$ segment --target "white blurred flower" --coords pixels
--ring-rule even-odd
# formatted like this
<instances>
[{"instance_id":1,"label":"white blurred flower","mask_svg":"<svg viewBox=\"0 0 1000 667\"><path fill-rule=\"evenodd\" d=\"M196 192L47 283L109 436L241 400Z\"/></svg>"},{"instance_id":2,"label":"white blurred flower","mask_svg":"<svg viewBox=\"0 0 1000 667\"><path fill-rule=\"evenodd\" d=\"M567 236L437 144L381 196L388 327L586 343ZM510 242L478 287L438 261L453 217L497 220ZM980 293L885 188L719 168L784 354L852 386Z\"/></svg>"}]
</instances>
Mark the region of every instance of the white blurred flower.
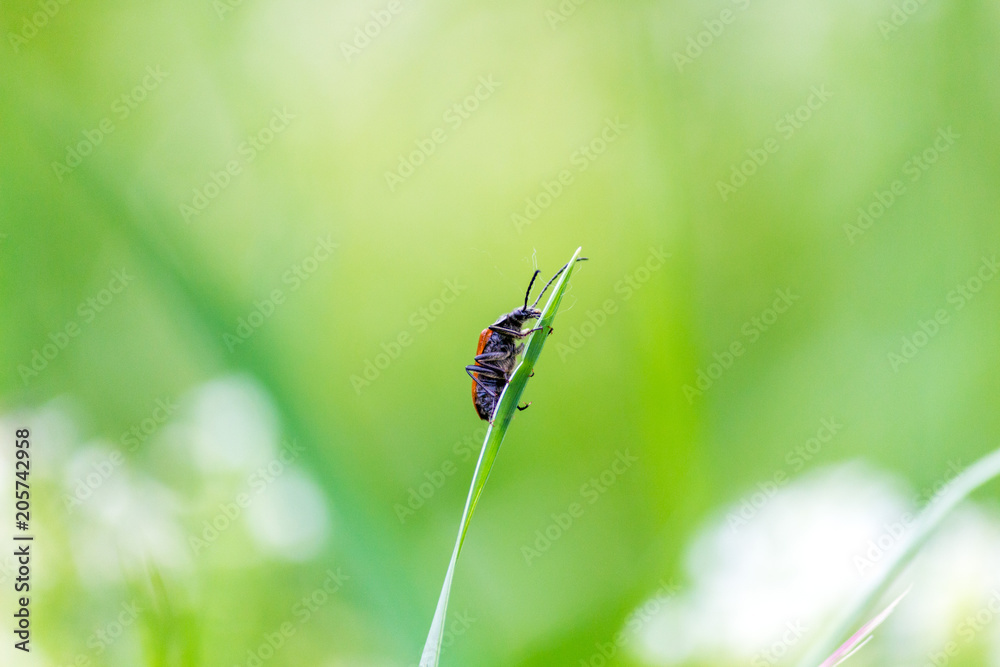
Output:
<instances>
[{"instance_id":1,"label":"white blurred flower","mask_svg":"<svg viewBox=\"0 0 1000 667\"><path fill-rule=\"evenodd\" d=\"M134 474L126 468L109 477L101 488L78 506L70 522L70 553L82 581L94 586L123 579L138 572L144 572L151 561L161 568L186 571L192 565L182 529L177 518L182 504L173 492L155 481Z\"/></svg>"},{"instance_id":2,"label":"white blurred flower","mask_svg":"<svg viewBox=\"0 0 1000 667\"><path fill-rule=\"evenodd\" d=\"M285 559L297 561L307 560L317 555L324 544L327 536L329 517L324 496L315 483L303 473L291 468L272 481L268 487L254 500L247 513L248 528L251 535L262 548Z\"/></svg>"},{"instance_id":3,"label":"white blurred flower","mask_svg":"<svg viewBox=\"0 0 1000 667\"><path fill-rule=\"evenodd\" d=\"M255 381L241 376L212 381L195 392L193 399L193 434L192 442L194 461L203 472L210 473L220 471L247 470L273 457L279 438L277 419L271 400Z\"/></svg>"},{"instance_id":4,"label":"white blurred flower","mask_svg":"<svg viewBox=\"0 0 1000 667\"><path fill-rule=\"evenodd\" d=\"M51 402L37 410L5 415L0 422L8 430L31 426L32 477L53 479L58 485L60 522L43 524L44 512L32 519L34 531L58 531L49 539L65 539L70 548L62 556L75 567L81 581L98 588L145 572L150 563L161 569L187 572L203 563L204 551L220 549L216 542L228 541L232 547L218 563L233 568L256 562L263 556L302 562L318 554L328 539L330 514L323 491L300 467L301 446L291 441L279 447L278 418L269 396L253 379L241 376L217 379L193 390L189 396L156 420L155 428L145 428L141 455L120 443L98 439L81 443L74 404L66 398ZM9 488L4 498L11 498L12 457L2 456L0 468L0 489ZM10 564L0 559L0 581L9 576ZM203 533L214 530L214 535L208 540ZM203 541L195 550L191 541Z\"/></svg>"},{"instance_id":5,"label":"white blurred flower","mask_svg":"<svg viewBox=\"0 0 1000 667\"><path fill-rule=\"evenodd\" d=\"M692 661L752 664L777 664L783 656L795 654L822 635L828 623L905 540L916 511L906 500L914 496L893 478L858 464L848 464L807 474L750 506L738 502L710 521L696 536L684 559L690 582L683 593L665 602L659 614L641 627L632 639L636 652L650 664L671 665ZM913 591L881 630L897 665L924 658L952 636L963 611L985 603L989 592L1000 583L1000 521L968 506L951 515L942 531L924 550L903 579L914 584ZM989 632L1000 633L1000 620Z\"/></svg>"}]
</instances>

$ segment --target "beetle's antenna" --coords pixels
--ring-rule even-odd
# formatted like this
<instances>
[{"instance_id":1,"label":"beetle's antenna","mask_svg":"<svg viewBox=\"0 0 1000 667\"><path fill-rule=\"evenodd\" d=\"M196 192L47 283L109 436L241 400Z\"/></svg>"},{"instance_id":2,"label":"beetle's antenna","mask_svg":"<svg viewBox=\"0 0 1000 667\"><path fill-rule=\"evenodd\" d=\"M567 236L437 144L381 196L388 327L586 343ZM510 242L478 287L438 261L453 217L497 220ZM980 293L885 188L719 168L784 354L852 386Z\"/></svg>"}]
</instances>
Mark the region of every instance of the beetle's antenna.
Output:
<instances>
[{"instance_id":1,"label":"beetle's antenna","mask_svg":"<svg viewBox=\"0 0 1000 667\"><path fill-rule=\"evenodd\" d=\"M542 296L555 279L564 271L565 271L569 264L565 265L550 279L541 292L534 303L532 304L532 308L534 308L540 300ZM585 257L581 257L575 261L583 261L589 259Z\"/></svg>"},{"instance_id":2,"label":"beetle's antenna","mask_svg":"<svg viewBox=\"0 0 1000 667\"><path fill-rule=\"evenodd\" d=\"M524 307L527 311L527 304L530 293L534 282L538 275L539 275L540 271L536 269L530 282L529 281L529 286L525 296Z\"/></svg>"}]
</instances>

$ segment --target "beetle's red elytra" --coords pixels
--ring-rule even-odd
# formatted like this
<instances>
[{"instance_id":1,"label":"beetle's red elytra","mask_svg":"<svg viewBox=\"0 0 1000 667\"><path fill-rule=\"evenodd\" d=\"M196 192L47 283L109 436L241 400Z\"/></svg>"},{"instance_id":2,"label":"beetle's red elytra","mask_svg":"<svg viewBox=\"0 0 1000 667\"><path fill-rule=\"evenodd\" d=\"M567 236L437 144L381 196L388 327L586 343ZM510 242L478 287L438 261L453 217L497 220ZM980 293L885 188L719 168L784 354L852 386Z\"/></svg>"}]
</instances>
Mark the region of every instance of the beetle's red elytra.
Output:
<instances>
[{"instance_id":1,"label":"beetle's red elytra","mask_svg":"<svg viewBox=\"0 0 1000 667\"><path fill-rule=\"evenodd\" d=\"M550 285L570 265L566 264L548 282L530 307L528 301L532 287L540 271L535 271L527 289L523 306L499 317L497 321L481 332L474 359L476 364L466 366L466 371L472 378L472 396L474 406L480 418L491 422L501 394L508 383L516 366L517 355L523 351L525 345L519 341L542 327L537 327L521 331L527 321L542 316L536 306ZM530 404L518 406L518 410L525 410ZM579 258L575 261L582 261L588 258Z\"/></svg>"}]
</instances>

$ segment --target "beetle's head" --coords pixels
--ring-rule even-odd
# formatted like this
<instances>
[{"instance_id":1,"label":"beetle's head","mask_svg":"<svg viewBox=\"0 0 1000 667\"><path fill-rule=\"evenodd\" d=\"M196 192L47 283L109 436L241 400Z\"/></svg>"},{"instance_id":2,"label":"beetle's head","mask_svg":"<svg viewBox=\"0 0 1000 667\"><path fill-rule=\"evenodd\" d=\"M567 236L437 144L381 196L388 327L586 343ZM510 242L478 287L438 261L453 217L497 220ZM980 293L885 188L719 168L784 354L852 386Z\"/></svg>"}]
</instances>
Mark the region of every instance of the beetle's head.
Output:
<instances>
[{"instance_id":1,"label":"beetle's head","mask_svg":"<svg viewBox=\"0 0 1000 667\"><path fill-rule=\"evenodd\" d=\"M522 324L528 320L533 319L537 319L541 317L541 311L533 307L524 306L510 314Z\"/></svg>"}]
</instances>

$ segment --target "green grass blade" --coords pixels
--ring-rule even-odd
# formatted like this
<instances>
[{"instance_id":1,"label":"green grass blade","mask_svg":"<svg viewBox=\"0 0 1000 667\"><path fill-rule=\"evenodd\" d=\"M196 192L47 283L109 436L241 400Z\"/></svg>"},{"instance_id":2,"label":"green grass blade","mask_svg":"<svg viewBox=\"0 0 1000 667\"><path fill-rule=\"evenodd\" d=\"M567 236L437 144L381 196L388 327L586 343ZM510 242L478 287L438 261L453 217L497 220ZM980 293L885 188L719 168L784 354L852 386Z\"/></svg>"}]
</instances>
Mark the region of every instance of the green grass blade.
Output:
<instances>
[{"instance_id":1,"label":"green grass blade","mask_svg":"<svg viewBox=\"0 0 1000 667\"><path fill-rule=\"evenodd\" d=\"M862 591L857 600L834 626L834 630L814 647L800 663L800 667L814 667L822 662L824 657L837 649L839 641L858 626L869 608L885 593L897 576L913 559L946 517L957 505L982 485L1000 476L1000 450L996 450L982 458L959 475L935 497L934 502L921 513L909 538L888 562L879 575Z\"/></svg>"},{"instance_id":2,"label":"green grass blade","mask_svg":"<svg viewBox=\"0 0 1000 667\"><path fill-rule=\"evenodd\" d=\"M510 381L501 395L493 420L486 434L482 450L474 472L456 541L420 661L420 667L437 667L443 638L448 602L456 564L473 514L530 375L547 339L547 329L553 322L582 248L578 248L554 286L536 326L541 327L541 331L531 334L522 362L515 370Z\"/></svg>"},{"instance_id":3,"label":"green grass blade","mask_svg":"<svg viewBox=\"0 0 1000 667\"><path fill-rule=\"evenodd\" d=\"M909 587L905 592L895 599L889 606L863 626L818 667L836 667L851 657L867 644L873 637L874 632L886 619L894 611L896 607L909 592Z\"/></svg>"}]
</instances>

